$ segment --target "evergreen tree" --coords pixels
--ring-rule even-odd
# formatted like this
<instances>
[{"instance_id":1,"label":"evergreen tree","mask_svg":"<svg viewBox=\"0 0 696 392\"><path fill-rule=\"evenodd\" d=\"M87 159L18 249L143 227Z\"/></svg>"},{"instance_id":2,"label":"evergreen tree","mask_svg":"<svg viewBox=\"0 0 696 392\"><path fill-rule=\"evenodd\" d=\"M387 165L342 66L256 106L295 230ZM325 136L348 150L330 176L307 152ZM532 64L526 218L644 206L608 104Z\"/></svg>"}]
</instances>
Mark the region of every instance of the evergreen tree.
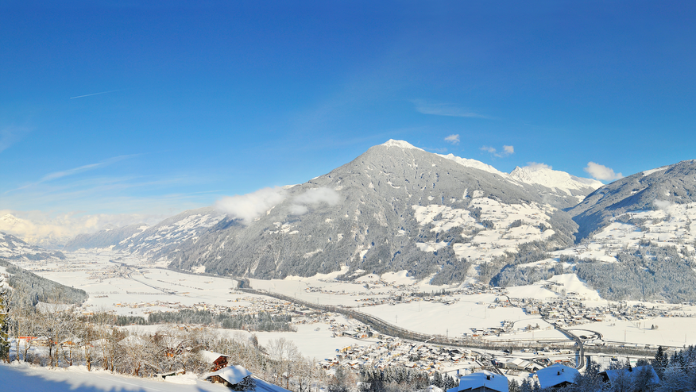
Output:
<instances>
[{"instance_id":1,"label":"evergreen tree","mask_svg":"<svg viewBox=\"0 0 696 392\"><path fill-rule=\"evenodd\" d=\"M521 392L533 392L533 387L529 379L525 379L522 383L519 390Z\"/></svg>"},{"instance_id":2,"label":"evergreen tree","mask_svg":"<svg viewBox=\"0 0 696 392\"><path fill-rule=\"evenodd\" d=\"M509 392L520 392L520 386L518 382L515 380L513 379L509 381Z\"/></svg>"},{"instance_id":3,"label":"evergreen tree","mask_svg":"<svg viewBox=\"0 0 696 392\"><path fill-rule=\"evenodd\" d=\"M669 363L669 359L663 347L659 346L653 362L653 366L658 375L662 379L665 369Z\"/></svg>"},{"instance_id":4,"label":"evergreen tree","mask_svg":"<svg viewBox=\"0 0 696 392\"><path fill-rule=\"evenodd\" d=\"M4 360L9 363L9 350L10 350L8 333L9 327L9 321L7 313L8 307L8 295L7 291L4 287L0 286L0 359Z\"/></svg>"},{"instance_id":5,"label":"evergreen tree","mask_svg":"<svg viewBox=\"0 0 696 392\"><path fill-rule=\"evenodd\" d=\"M444 388L444 381L441 374L439 372L435 372L433 376L432 385L434 385L438 387L439 388Z\"/></svg>"}]
</instances>

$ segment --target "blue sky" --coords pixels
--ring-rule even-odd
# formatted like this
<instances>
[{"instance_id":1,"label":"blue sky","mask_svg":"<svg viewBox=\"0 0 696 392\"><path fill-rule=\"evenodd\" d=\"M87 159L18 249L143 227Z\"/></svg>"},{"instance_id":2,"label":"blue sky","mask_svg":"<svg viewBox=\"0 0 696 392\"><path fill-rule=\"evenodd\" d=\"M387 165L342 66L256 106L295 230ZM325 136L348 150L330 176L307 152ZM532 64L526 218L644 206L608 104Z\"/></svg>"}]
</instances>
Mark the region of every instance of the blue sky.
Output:
<instances>
[{"instance_id":1,"label":"blue sky","mask_svg":"<svg viewBox=\"0 0 696 392\"><path fill-rule=\"evenodd\" d=\"M589 177L584 168L592 161L626 175L696 157L696 76L696 2L593 1L397 1L237 1L156 2L138 1L40 2L8 0L0 6L0 210L37 211L54 214L124 214L165 215L213 203L223 195L244 194L263 187L304 182L352 160L373 145L398 138L428 150L481 160L505 172L532 162L542 162L575 175ZM446 136L459 135L459 144L447 143ZM504 146L514 146L513 154L501 154Z\"/></svg>"}]
</instances>

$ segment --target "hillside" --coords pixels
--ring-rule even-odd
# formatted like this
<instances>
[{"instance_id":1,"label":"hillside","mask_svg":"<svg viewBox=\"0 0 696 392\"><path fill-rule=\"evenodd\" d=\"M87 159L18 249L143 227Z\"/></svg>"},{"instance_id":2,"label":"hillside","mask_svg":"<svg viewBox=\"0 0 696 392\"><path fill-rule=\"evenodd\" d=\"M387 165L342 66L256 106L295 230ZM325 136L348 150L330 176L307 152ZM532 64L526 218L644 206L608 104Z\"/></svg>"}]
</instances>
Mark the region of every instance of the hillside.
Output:
<instances>
[{"instance_id":1,"label":"hillside","mask_svg":"<svg viewBox=\"0 0 696 392\"><path fill-rule=\"evenodd\" d=\"M118 228L101 230L95 233L89 234L82 234L78 235L65 244L64 249L67 251L74 251L82 248L86 249L95 248L106 248L110 246L116 245L128 239L141 233L149 227L143 224L135 224Z\"/></svg>"}]
</instances>

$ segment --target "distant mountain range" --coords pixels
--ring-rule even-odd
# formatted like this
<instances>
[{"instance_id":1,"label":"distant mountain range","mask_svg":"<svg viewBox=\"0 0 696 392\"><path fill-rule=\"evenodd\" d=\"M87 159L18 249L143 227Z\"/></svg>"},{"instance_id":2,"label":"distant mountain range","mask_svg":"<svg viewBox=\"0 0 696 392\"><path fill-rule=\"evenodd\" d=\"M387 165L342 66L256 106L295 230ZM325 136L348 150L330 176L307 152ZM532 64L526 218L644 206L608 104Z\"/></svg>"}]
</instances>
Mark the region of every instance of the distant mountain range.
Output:
<instances>
[{"instance_id":1,"label":"distant mountain range","mask_svg":"<svg viewBox=\"0 0 696 392\"><path fill-rule=\"evenodd\" d=\"M689 161L632 175L605 186L598 181L572 176L544 165L532 165L504 173L476 160L430 153L402 141L391 140L368 150L351 162L303 184L262 190L249 195L223 199L215 206L184 212L150 227L136 225L77 237L66 245L66 249L109 247L164 263L175 269L244 277L283 278L290 275L309 276L348 268L342 279L351 279L363 274L406 270L417 279L428 278L435 284L462 282L470 279L502 285L526 284L561 273L573 272L593 283L606 297L631 298L648 295L620 285L621 278L611 282L612 274L626 274L620 268L597 275L607 265L626 257L648 269L643 253L657 247L675 250L683 263L694 263L694 241L688 243L691 227L688 212L665 213L670 208L690 208L694 195L696 162ZM677 272L668 270L656 274L649 296L676 300L692 294L676 295L671 288L654 288ZM674 220L684 233L667 241L657 234ZM689 283L696 274L677 268Z\"/></svg>"},{"instance_id":2,"label":"distant mountain range","mask_svg":"<svg viewBox=\"0 0 696 392\"><path fill-rule=\"evenodd\" d=\"M39 247L28 244L22 240L12 235L3 233L0 232L0 259L13 260L42 260L55 259L60 260L65 259L64 253L57 251L49 251Z\"/></svg>"},{"instance_id":3,"label":"distant mountain range","mask_svg":"<svg viewBox=\"0 0 696 392\"><path fill-rule=\"evenodd\" d=\"M352 275L408 269L416 278L435 274L437 282L447 282L478 274L479 266L508 252L515 252L520 244L536 241L543 250L559 249L573 244L576 225L563 209L573 206L603 184L597 181L575 177L542 165L516 169L509 175L479 161L430 153L402 141L390 141L372 148L352 162L306 183L275 191L281 200L247 221L239 214L226 214L223 208L206 208L184 212L136 234L131 227L119 237L128 239L108 242L109 233L79 236L67 248L114 245L115 249L132 252L156 260L168 260L173 268L266 278L325 273L349 266Z\"/></svg>"}]
</instances>

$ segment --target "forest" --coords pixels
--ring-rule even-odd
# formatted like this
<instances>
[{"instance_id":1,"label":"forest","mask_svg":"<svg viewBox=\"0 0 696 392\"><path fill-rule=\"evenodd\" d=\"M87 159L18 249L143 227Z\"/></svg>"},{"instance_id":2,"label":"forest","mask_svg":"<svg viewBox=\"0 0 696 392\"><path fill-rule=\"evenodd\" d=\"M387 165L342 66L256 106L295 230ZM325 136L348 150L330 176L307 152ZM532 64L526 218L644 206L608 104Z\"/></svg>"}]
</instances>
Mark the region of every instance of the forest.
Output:
<instances>
[{"instance_id":1,"label":"forest","mask_svg":"<svg viewBox=\"0 0 696 392\"><path fill-rule=\"evenodd\" d=\"M21 300L34 305L40 302L48 302L66 304L81 304L88 299L88 295L84 290L72 288L44 278L32 273L4 260L0 259L0 267L4 267L9 275L8 284L14 289L23 293Z\"/></svg>"},{"instance_id":2,"label":"forest","mask_svg":"<svg viewBox=\"0 0 696 392\"><path fill-rule=\"evenodd\" d=\"M207 310L196 310L185 309L175 312L154 312L149 314L146 318L139 316L117 316L115 324L120 326L131 325L178 324L193 324L230 329L253 331L296 331L295 327L291 325L291 316L287 315L274 315L264 312L260 312L254 315L250 314L241 314L223 313L217 314Z\"/></svg>"}]
</instances>

